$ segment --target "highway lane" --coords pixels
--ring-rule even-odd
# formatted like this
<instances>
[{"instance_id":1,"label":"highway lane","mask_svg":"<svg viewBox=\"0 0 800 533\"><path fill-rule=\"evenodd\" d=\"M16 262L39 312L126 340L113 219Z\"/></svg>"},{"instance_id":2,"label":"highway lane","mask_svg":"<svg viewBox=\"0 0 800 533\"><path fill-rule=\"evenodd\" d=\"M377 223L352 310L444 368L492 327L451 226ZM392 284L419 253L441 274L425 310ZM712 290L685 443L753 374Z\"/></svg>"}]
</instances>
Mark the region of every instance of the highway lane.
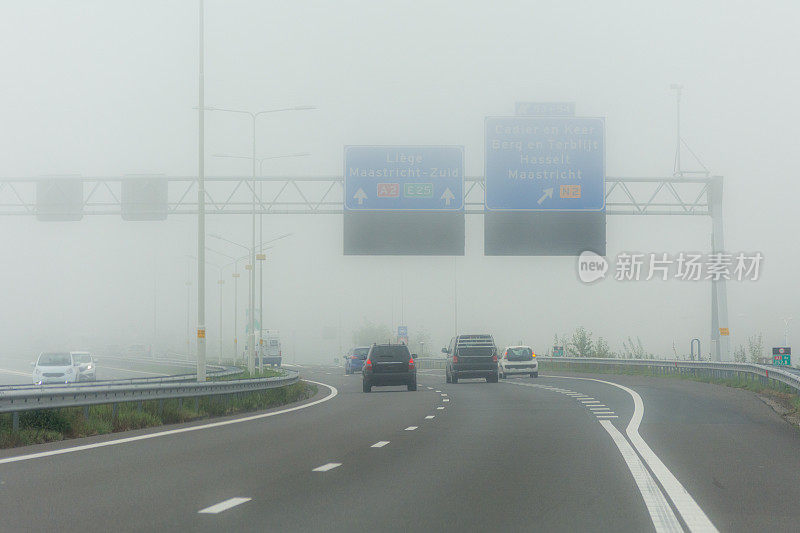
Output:
<instances>
[{"instance_id":1,"label":"highway lane","mask_svg":"<svg viewBox=\"0 0 800 533\"><path fill-rule=\"evenodd\" d=\"M497 385L468 380L456 385L445 384L441 373L420 371L420 391L411 394L400 388L379 388L370 395L360 392L360 375L344 376L341 369L325 367L301 367L304 377L334 385L340 393L334 399L308 408L263 419L103 448L0 465L0 514L9 529L27 528L35 515L37 527L98 530L227 529L304 531L313 530L531 530L653 531L654 519L630 468L604 423L623 435L635 411L628 392L608 384L565 377L516 378ZM750 506L768 504L758 498L743 505L738 501L766 488L765 499L784 489L795 499L793 467L771 484L780 463L758 454L752 468L741 467L741 457L731 457L727 449L782 445L789 447L775 458L782 462L797 452L797 434L749 393L677 380L603 375L598 379L622 383L640 392L646 409L640 433L721 530L782 529L799 515L774 503L752 518ZM721 448L725 459L705 465L714 451L697 452L704 439ZM747 439L725 445L734 429ZM732 463L747 473L715 472L716 467L729 470ZM62 443L25 449L31 451L71 446ZM109 440L119 436L82 439L82 443ZM720 427L698 424L707 415ZM0 457L18 455L22 450L5 450ZM330 393L321 385L320 398ZM715 486L714 479L731 485Z\"/></svg>"}]
</instances>

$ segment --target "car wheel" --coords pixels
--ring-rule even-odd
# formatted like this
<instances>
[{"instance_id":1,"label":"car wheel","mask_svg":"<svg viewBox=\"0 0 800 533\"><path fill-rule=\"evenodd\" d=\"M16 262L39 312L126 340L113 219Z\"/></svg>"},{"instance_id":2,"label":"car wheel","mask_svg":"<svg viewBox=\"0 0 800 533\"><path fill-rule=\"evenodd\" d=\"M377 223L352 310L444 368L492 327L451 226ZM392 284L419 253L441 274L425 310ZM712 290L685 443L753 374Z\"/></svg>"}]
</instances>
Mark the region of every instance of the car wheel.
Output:
<instances>
[{"instance_id":1,"label":"car wheel","mask_svg":"<svg viewBox=\"0 0 800 533\"><path fill-rule=\"evenodd\" d=\"M372 386L365 381L363 382L362 383L362 388L363 392L367 393L371 392L371 387Z\"/></svg>"},{"instance_id":2,"label":"car wheel","mask_svg":"<svg viewBox=\"0 0 800 533\"><path fill-rule=\"evenodd\" d=\"M407 386L408 391L417 391L417 384L415 380L413 383L409 383Z\"/></svg>"},{"instance_id":3,"label":"car wheel","mask_svg":"<svg viewBox=\"0 0 800 533\"><path fill-rule=\"evenodd\" d=\"M538 374L539 375L538 371L531 373L531 377L536 378L538 378Z\"/></svg>"},{"instance_id":4,"label":"car wheel","mask_svg":"<svg viewBox=\"0 0 800 533\"><path fill-rule=\"evenodd\" d=\"M456 373L451 373L451 383L456 384L458 383L458 377Z\"/></svg>"}]
</instances>

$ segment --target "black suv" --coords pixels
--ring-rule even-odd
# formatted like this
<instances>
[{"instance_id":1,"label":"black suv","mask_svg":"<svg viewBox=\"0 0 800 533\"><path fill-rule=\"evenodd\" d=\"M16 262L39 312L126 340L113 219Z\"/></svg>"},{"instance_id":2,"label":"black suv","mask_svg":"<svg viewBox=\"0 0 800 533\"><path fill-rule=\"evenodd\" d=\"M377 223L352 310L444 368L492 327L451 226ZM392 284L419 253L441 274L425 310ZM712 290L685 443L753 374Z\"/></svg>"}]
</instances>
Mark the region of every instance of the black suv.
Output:
<instances>
[{"instance_id":1,"label":"black suv","mask_svg":"<svg viewBox=\"0 0 800 533\"><path fill-rule=\"evenodd\" d=\"M413 358L405 344L372 344L362 369L363 392L371 392L372 386L396 385L406 385L409 391L417 391L417 380L416 367Z\"/></svg>"},{"instance_id":2,"label":"black suv","mask_svg":"<svg viewBox=\"0 0 800 533\"><path fill-rule=\"evenodd\" d=\"M453 338L448 348L443 348L442 352L447 353L446 374L446 383L458 383L459 378L485 378L487 382L498 383L498 364L497 349L492 336L487 334L478 335L460 335Z\"/></svg>"}]
</instances>

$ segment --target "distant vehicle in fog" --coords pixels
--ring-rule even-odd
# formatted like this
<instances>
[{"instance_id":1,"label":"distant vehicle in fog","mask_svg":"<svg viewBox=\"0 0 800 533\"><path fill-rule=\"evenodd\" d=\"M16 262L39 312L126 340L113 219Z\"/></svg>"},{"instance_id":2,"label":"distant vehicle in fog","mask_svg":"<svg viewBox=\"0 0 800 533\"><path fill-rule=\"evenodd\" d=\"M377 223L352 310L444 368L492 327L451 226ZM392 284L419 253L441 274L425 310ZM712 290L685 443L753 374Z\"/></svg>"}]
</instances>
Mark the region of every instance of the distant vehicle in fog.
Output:
<instances>
[{"instance_id":1,"label":"distant vehicle in fog","mask_svg":"<svg viewBox=\"0 0 800 533\"><path fill-rule=\"evenodd\" d=\"M96 381L96 364L90 352L82 351L72 351L71 354L77 373L77 381Z\"/></svg>"},{"instance_id":2,"label":"distant vehicle in fog","mask_svg":"<svg viewBox=\"0 0 800 533\"><path fill-rule=\"evenodd\" d=\"M34 384L62 383L71 383L78 380L78 370L75 366L73 358L70 352L43 352L39 356L36 362L31 364L34 366L32 379Z\"/></svg>"},{"instance_id":3,"label":"distant vehicle in fog","mask_svg":"<svg viewBox=\"0 0 800 533\"><path fill-rule=\"evenodd\" d=\"M355 372L361 372L370 348L369 346L357 347L350 349L344 357L345 362L344 363L345 374L352 374Z\"/></svg>"},{"instance_id":4,"label":"distant vehicle in fog","mask_svg":"<svg viewBox=\"0 0 800 533\"><path fill-rule=\"evenodd\" d=\"M498 382L498 364L497 349L492 336L487 334L474 334L472 335L460 335L453 337L448 347L441 349L447 354L446 373L446 382L456 384L460 378L485 378L487 382Z\"/></svg>"},{"instance_id":5,"label":"distant vehicle in fog","mask_svg":"<svg viewBox=\"0 0 800 533\"><path fill-rule=\"evenodd\" d=\"M536 356L531 347L520 345L518 346L508 346L501 352L498 364L500 377L504 379L509 375L516 374L528 374L534 378L538 377L538 363Z\"/></svg>"}]
</instances>

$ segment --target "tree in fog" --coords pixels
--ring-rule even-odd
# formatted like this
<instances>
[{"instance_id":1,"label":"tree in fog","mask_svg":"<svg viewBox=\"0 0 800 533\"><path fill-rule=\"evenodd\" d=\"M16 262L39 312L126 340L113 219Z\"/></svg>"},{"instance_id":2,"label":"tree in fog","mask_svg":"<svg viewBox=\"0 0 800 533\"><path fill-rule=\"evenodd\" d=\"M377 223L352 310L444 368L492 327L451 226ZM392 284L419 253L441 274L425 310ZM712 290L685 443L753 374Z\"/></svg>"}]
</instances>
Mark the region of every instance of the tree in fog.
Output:
<instances>
[{"instance_id":1,"label":"tree in fog","mask_svg":"<svg viewBox=\"0 0 800 533\"><path fill-rule=\"evenodd\" d=\"M764 348L763 341L763 336L762 332L747 338L748 351L749 353L751 363L758 363L760 358L763 357Z\"/></svg>"},{"instance_id":2,"label":"tree in fog","mask_svg":"<svg viewBox=\"0 0 800 533\"><path fill-rule=\"evenodd\" d=\"M600 358L613 358L617 355L611 350L607 341L602 337L598 337L594 349L594 356Z\"/></svg>"},{"instance_id":3,"label":"tree in fog","mask_svg":"<svg viewBox=\"0 0 800 533\"><path fill-rule=\"evenodd\" d=\"M568 349L570 353L578 357L592 357L594 350L594 344L591 333L581 326L576 329L571 338L568 344Z\"/></svg>"},{"instance_id":4,"label":"tree in fog","mask_svg":"<svg viewBox=\"0 0 800 533\"><path fill-rule=\"evenodd\" d=\"M639 336L634 343L633 338L628 337L627 341L623 341L623 357L630 359L649 359L653 358L652 354L646 351Z\"/></svg>"},{"instance_id":5,"label":"tree in fog","mask_svg":"<svg viewBox=\"0 0 800 533\"><path fill-rule=\"evenodd\" d=\"M352 337L354 345L370 345L374 343L386 343L392 341L392 332L390 327L383 324L376 324L365 319L362 325L354 331Z\"/></svg>"}]
</instances>

